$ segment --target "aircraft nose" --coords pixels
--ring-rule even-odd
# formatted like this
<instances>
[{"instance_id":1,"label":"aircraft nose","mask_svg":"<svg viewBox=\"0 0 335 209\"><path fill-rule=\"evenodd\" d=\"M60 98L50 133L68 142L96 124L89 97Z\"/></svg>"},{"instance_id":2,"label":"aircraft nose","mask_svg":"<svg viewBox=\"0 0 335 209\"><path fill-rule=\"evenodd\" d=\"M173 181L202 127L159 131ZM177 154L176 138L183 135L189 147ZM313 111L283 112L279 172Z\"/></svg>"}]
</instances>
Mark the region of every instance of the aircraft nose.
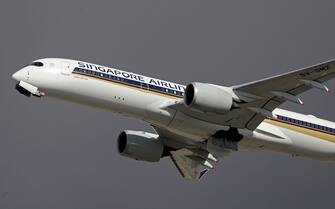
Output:
<instances>
[{"instance_id":1,"label":"aircraft nose","mask_svg":"<svg viewBox=\"0 0 335 209\"><path fill-rule=\"evenodd\" d=\"M12 79L16 80L17 81L25 80L24 79L24 72L23 74L22 70L20 70L16 72L12 75Z\"/></svg>"}]
</instances>

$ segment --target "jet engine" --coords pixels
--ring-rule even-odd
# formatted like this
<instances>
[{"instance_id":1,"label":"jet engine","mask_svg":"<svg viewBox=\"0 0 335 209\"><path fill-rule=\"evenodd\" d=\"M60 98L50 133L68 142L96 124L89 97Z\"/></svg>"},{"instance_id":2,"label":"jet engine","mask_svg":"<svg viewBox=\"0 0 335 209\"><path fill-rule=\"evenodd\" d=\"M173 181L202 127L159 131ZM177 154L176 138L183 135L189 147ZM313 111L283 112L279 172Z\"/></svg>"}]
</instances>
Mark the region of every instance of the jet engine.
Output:
<instances>
[{"instance_id":1,"label":"jet engine","mask_svg":"<svg viewBox=\"0 0 335 209\"><path fill-rule=\"evenodd\" d=\"M118 138L118 145L117 145L119 153L123 156L133 159L141 161L155 162L159 161L163 154L164 150L164 146L158 135L140 131L124 130L126 131L121 132Z\"/></svg>"},{"instance_id":2,"label":"jet engine","mask_svg":"<svg viewBox=\"0 0 335 209\"><path fill-rule=\"evenodd\" d=\"M220 87L210 84L194 82L195 83L188 84L185 91L184 100L185 105L190 108L204 112L210 112L220 114L228 112L232 107L233 103L233 99L232 94Z\"/></svg>"}]
</instances>

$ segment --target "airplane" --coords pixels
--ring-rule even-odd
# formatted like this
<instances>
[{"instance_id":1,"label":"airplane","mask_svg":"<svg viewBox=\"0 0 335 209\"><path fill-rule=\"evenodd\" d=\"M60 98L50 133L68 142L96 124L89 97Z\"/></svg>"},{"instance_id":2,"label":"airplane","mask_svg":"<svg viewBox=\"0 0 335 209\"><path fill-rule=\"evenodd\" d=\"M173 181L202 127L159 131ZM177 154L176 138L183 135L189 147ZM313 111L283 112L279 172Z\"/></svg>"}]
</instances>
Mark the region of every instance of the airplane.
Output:
<instances>
[{"instance_id":1,"label":"airplane","mask_svg":"<svg viewBox=\"0 0 335 209\"><path fill-rule=\"evenodd\" d=\"M17 83L15 87L18 92L26 96L45 97L52 97L113 112L124 116L136 118L150 124L153 128L153 133L141 131L125 130L118 135L117 142L118 152L123 156L140 161L157 162L164 157L170 157L182 177L193 180L199 180L218 163L219 159L227 156L231 153L240 150L251 150L276 152L324 161L335 161L335 123L312 116L277 108L282 104L287 101L303 105L303 101L297 95L314 88L327 92L331 92L324 83L335 76L335 60L326 62L279 75L235 86L224 86L206 83L194 82L184 85L166 81L87 62L67 59L53 58L43 58L35 61L16 72L11 76Z\"/></svg>"}]
</instances>

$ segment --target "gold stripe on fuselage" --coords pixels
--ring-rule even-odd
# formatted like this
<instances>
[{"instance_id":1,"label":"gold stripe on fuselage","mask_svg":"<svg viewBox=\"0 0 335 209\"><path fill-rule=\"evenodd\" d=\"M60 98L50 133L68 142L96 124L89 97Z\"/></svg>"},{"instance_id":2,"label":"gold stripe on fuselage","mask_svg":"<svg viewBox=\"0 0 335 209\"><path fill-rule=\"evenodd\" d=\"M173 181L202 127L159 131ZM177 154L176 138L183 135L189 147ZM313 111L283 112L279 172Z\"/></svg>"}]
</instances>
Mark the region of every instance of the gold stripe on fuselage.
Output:
<instances>
[{"instance_id":1,"label":"gold stripe on fuselage","mask_svg":"<svg viewBox=\"0 0 335 209\"><path fill-rule=\"evenodd\" d=\"M317 138L331 142L335 143L335 135L334 135L320 131L304 127L293 124L279 121L281 120L273 119L265 119L264 122L269 123L273 125L277 126L291 130L301 133Z\"/></svg>"}]
</instances>

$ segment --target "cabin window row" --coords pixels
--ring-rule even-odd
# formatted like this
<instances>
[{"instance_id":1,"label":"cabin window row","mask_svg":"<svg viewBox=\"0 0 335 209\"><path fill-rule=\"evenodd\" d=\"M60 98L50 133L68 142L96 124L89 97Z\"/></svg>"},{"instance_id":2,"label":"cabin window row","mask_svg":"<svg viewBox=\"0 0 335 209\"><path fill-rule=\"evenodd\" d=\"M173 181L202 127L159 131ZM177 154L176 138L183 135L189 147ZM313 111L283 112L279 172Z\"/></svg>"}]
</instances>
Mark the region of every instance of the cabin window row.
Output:
<instances>
[{"instance_id":1,"label":"cabin window row","mask_svg":"<svg viewBox=\"0 0 335 209\"><path fill-rule=\"evenodd\" d=\"M307 126L312 128L326 131L335 133L335 129L331 128L316 124L303 121L287 117L278 115L277 117L280 121L281 120L297 124Z\"/></svg>"}]
</instances>

